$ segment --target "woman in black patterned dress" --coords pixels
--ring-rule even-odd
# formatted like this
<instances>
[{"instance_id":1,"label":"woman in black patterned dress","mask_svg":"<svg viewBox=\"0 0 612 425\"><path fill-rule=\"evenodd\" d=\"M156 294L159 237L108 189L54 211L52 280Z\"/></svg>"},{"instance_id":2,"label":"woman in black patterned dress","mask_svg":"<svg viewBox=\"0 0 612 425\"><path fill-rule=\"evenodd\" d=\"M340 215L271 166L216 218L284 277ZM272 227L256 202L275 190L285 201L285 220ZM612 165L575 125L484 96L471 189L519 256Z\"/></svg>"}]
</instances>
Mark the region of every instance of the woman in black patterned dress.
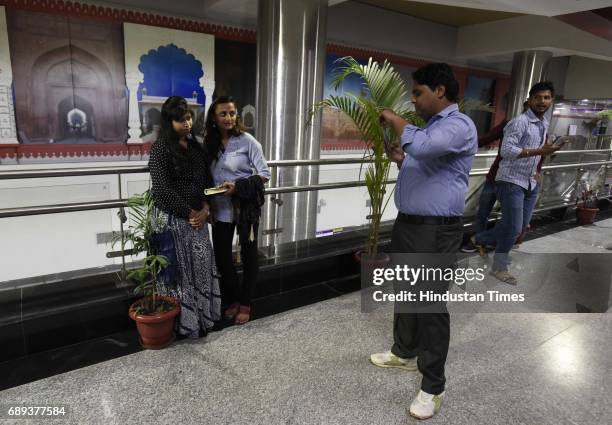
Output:
<instances>
[{"instance_id":1,"label":"woman in black patterned dress","mask_svg":"<svg viewBox=\"0 0 612 425\"><path fill-rule=\"evenodd\" d=\"M157 288L160 294L179 298L181 305L181 314L177 325L179 334L192 338L204 335L220 317L220 298L219 285L207 222L209 217L210 205L204 193L205 188L213 186L212 180L203 149L192 134L192 114L185 99L174 95L164 102L161 113L161 128L158 138L151 148L149 164L152 184L151 191L155 206L153 217L154 228L159 232L170 229L173 237L176 254L176 273L164 273L163 277L158 279Z\"/></svg>"}]
</instances>

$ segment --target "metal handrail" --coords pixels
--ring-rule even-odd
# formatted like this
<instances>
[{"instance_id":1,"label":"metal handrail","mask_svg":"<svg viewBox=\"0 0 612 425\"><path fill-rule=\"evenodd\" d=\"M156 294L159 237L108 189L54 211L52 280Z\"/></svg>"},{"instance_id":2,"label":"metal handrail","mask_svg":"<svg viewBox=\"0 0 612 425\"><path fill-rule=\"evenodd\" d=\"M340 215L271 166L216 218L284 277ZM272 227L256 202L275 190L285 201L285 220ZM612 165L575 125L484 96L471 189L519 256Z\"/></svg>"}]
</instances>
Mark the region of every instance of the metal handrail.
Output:
<instances>
[{"instance_id":1,"label":"metal handrail","mask_svg":"<svg viewBox=\"0 0 612 425\"><path fill-rule=\"evenodd\" d=\"M596 161L592 162L587 162L576 164L566 164L550 165L542 166L542 170L546 171L546 170L579 168L591 166L603 165L607 165L607 168L611 168L612 161Z\"/></svg>"},{"instance_id":2,"label":"metal handrail","mask_svg":"<svg viewBox=\"0 0 612 425\"><path fill-rule=\"evenodd\" d=\"M0 209L0 218L16 217L47 214L73 212L96 210L126 207L128 206L128 200L123 199L99 201L84 203L71 203L51 205L26 207L16 208Z\"/></svg>"},{"instance_id":3,"label":"metal handrail","mask_svg":"<svg viewBox=\"0 0 612 425\"><path fill-rule=\"evenodd\" d=\"M35 215L70 212L127 207L127 199L117 199L94 202L51 205L4 209L0 209L0 218L4 218ZM278 187L266 189L266 195L272 195L286 193L346 188L366 186L365 181L359 181L355 182L349 182L327 183L313 185ZM597 162L551 165L543 166L541 170L570 169L577 169L585 167L607 165L607 168L611 168L612 161L597 161ZM471 176L483 176L488 174L489 169L485 168L483 169L474 169L468 174ZM396 179L387 180L387 184L392 184L396 182Z\"/></svg>"},{"instance_id":4,"label":"metal handrail","mask_svg":"<svg viewBox=\"0 0 612 425\"><path fill-rule=\"evenodd\" d=\"M133 174L134 173L149 173L148 166L138 165L127 165L125 166L103 167L63 168L65 169L39 169L23 171L19 170L8 170L6 171L0 170L0 180L35 178L60 177L90 176L97 175Z\"/></svg>"},{"instance_id":5,"label":"metal handrail","mask_svg":"<svg viewBox=\"0 0 612 425\"><path fill-rule=\"evenodd\" d=\"M295 186L287 187L279 187L266 189L265 193L270 195L283 193L302 192L307 191L335 189L355 187L365 186L367 184L363 181L359 181L355 182L348 182L328 183L312 185ZM387 184L391 184L396 183L397 179L391 179L387 180Z\"/></svg>"},{"instance_id":6,"label":"metal handrail","mask_svg":"<svg viewBox=\"0 0 612 425\"><path fill-rule=\"evenodd\" d=\"M88 167L56 169L38 169L22 171L23 170L0 170L0 180L35 178L62 177L89 176L98 175L121 174L148 173L150 169L145 165L123 165L125 166L101 167ZM271 167L308 166L321 165L354 164L373 163L374 159L356 158L339 158L335 159L327 158L322 159L306 160L271 160L266 163ZM596 153L611 153L612 149L594 149L592 150L576 150L558 151L554 155ZM491 152L489 153L478 153L474 156L478 158L491 158L497 156L497 152Z\"/></svg>"}]
</instances>

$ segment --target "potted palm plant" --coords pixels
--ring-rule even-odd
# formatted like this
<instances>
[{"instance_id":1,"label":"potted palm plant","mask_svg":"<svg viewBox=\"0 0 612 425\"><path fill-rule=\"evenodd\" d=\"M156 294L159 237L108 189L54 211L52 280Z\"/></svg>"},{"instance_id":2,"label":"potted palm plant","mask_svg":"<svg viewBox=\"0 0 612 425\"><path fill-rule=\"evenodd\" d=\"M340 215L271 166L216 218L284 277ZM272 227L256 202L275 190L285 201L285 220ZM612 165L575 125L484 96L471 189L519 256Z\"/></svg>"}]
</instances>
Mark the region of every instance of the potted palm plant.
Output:
<instances>
[{"instance_id":1,"label":"potted palm plant","mask_svg":"<svg viewBox=\"0 0 612 425\"><path fill-rule=\"evenodd\" d=\"M609 124L610 120L612 120L612 109L607 109L602 111L600 111L597 115L597 117L600 121L599 135L605 135L607 131L607 128Z\"/></svg>"},{"instance_id":2,"label":"potted palm plant","mask_svg":"<svg viewBox=\"0 0 612 425\"><path fill-rule=\"evenodd\" d=\"M391 129L385 129L380 125L379 118L381 112L386 109L390 109L415 125L424 126L423 120L417 116L408 100L407 88L399 73L386 60L382 65L370 58L365 66L350 56L338 59L335 63L337 65L331 85L336 91L349 76L358 76L362 82L362 90L358 93L347 92L339 96L331 95L314 105L310 112L310 119L322 109L329 108L346 114L358 129L360 136L365 145L364 159L369 160L365 167L364 177L370 201L370 209L368 217L368 235L361 254L373 258L377 258L381 219L393 192L387 194L387 185L391 163L385 152L385 137L394 142L398 137ZM364 165L360 171L361 178Z\"/></svg>"},{"instance_id":3,"label":"potted palm plant","mask_svg":"<svg viewBox=\"0 0 612 425\"><path fill-rule=\"evenodd\" d=\"M136 283L134 294L144 296L132 304L129 309L129 316L136 322L141 344L144 348L155 349L163 348L171 344L174 340L174 320L180 311L180 303L172 297L160 296L157 291L156 283L159 276L170 264L168 257L158 254L154 242L153 201L150 191L132 196L128 201L128 205L130 213L130 224L127 231L114 237L114 242L120 241L124 252L127 244L131 244L131 256L145 253L145 257L140 266L130 271L127 275L128 279Z\"/></svg>"},{"instance_id":4,"label":"potted palm plant","mask_svg":"<svg viewBox=\"0 0 612 425\"><path fill-rule=\"evenodd\" d=\"M588 185L584 185L582 189L579 193L576 199L576 215L578 224L583 225L593 224L593 223L598 212L598 200L597 193L590 189L589 189Z\"/></svg>"}]
</instances>

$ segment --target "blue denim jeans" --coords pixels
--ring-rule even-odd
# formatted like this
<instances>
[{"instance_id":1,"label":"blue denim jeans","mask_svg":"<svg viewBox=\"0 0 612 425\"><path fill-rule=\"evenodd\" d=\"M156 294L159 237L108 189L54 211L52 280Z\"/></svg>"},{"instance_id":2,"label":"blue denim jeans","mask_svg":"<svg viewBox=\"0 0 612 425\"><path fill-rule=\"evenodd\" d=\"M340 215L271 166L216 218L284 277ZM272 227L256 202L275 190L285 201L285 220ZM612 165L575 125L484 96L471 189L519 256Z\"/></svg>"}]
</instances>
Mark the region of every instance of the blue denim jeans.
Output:
<instances>
[{"instance_id":1,"label":"blue denim jeans","mask_svg":"<svg viewBox=\"0 0 612 425\"><path fill-rule=\"evenodd\" d=\"M476 217L475 230L477 234L486 230L489 217L497 199L496 194L496 186L494 182L486 180L479 198L479 205Z\"/></svg>"},{"instance_id":2,"label":"blue denim jeans","mask_svg":"<svg viewBox=\"0 0 612 425\"><path fill-rule=\"evenodd\" d=\"M496 248L493 266L493 271L507 270L510 263L509 253L517 238L525 227L529 224L536 203L539 187L537 186L529 191L513 183L498 181L496 184L496 193L501 205L502 217L499 223L492 229L480 233L475 236L478 243L489 245L495 244Z\"/></svg>"}]
</instances>

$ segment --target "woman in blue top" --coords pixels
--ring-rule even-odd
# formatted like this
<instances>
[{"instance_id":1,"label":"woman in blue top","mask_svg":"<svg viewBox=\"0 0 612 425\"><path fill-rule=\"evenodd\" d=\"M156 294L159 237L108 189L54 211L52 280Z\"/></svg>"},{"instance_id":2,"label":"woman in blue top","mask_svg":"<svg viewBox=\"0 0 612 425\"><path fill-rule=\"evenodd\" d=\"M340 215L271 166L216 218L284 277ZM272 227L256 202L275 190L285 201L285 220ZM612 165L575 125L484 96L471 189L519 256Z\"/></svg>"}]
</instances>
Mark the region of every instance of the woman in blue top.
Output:
<instances>
[{"instance_id":1,"label":"woman in blue top","mask_svg":"<svg viewBox=\"0 0 612 425\"><path fill-rule=\"evenodd\" d=\"M210 169L216 186L222 185L228 188L227 192L212 197L212 213L214 220L212 229L214 250L217 266L221 274L221 291L224 304L229 305L224 314L227 319L233 319L235 324L243 324L250 320L251 301L258 274L258 259L257 240L258 220L247 225L243 220L238 220L234 206L237 200L236 181L244 188L247 181L247 188L257 186L263 190L263 184L269 180L270 173L262 152L261 144L252 136L244 131L237 113L236 105L231 97L224 96L215 100L210 107L207 114L204 145L211 162ZM238 231L243 269L243 282L240 286L232 256L232 244L236 226Z\"/></svg>"}]
</instances>

